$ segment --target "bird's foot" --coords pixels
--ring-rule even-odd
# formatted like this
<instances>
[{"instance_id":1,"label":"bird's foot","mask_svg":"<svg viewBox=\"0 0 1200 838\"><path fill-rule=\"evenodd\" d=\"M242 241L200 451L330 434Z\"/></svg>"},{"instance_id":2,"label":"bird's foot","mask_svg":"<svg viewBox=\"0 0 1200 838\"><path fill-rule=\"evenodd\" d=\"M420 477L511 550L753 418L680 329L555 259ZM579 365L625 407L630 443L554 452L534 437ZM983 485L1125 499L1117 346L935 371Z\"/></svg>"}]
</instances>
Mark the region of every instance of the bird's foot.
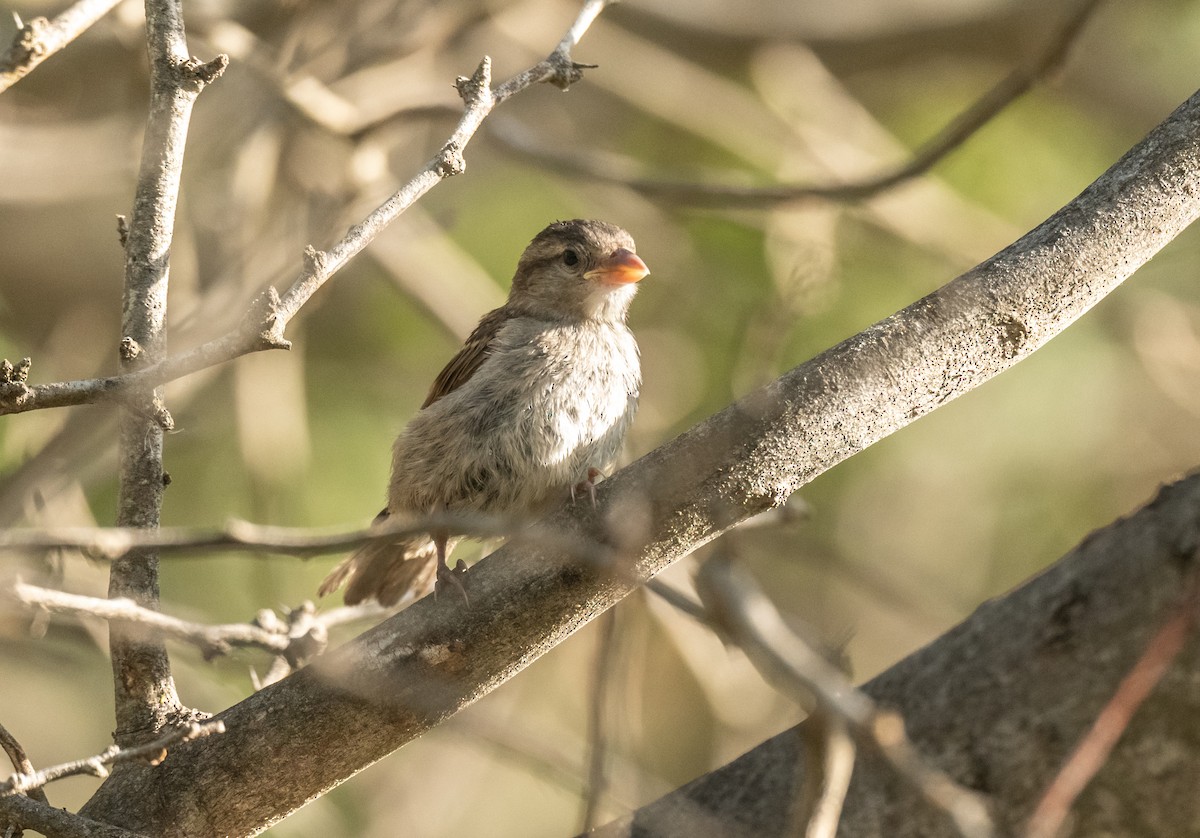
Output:
<instances>
[{"instance_id":1,"label":"bird's foot","mask_svg":"<svg viewBox=\"0 0 1200 838\"><path fill-rule=\"evenodd\" d=\"M585 480L571 486L570 493L572 503L576 502L578 494L582 493L586 493L590 499L593 508L597 507L596 496L596 482L597 478L603 477L603 473L598 469L594 468L589 468Z\"/></svg>"},{"instance_id":2,"label":"bird's foot","mask_svg":"<svg viewBox=\"0 0 1200 838\"><path fill-rule=\"evenodd\" d=\"M465 604L469 609L470 605L464 582L467 567L464 561L460 559L453 569L444 564L440 564L437 571L436 580L434 591L435 601L439 594L444 593L451 588L456 589L461 596Z\"/></svg>"}]
</instances>

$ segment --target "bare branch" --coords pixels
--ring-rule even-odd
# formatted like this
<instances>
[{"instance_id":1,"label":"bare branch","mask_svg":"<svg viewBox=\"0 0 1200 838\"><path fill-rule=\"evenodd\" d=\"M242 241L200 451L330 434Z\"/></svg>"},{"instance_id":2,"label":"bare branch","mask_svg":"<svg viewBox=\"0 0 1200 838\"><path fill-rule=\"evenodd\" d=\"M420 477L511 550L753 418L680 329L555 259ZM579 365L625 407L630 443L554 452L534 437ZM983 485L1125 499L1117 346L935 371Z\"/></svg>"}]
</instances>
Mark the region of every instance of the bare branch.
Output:
<instances>
[{"instance_id":1,"label":"bare branch","mask_svg":"<svg viewBox=\"0 0 1200 838\"><path fill-rule=\"evenodd\" d=\"M4 726L0 724L0 743L12 763L17 774L32 775L35 770L24 749L16 739ZM39 787L28 791L29 796L42 803L49 804L43 789Z\"/></svg>"},{"instance_id":2,"label":"bare branch","mask_svg":"<svg viewBox=\"0 0 1200 838\"><path fill-rule=\"evenodd\" d=\"M113 8L121 0L79 0L50 21L43 17L35 17L20 27L7 51L0 58L0 92L4 91L28 74L42 62L63 48Z\"/></svg>"},{"instance_id":3,"label":"bare branch","mask_svg":"<svg viewBox=\"0 0 1200 838\"><path fill-rule=\"evenodd\" d=\"M519 534L521 538L573 551L585 559L607 567L609 560L608 552L593 544L570 539L539 526L505 517L459 512L445 512L424 516L392 515L379 524L353 530L288 527L258 524L231 518L223 528L160 527L154 530L114 527L0 528L0 551L39 552L51 550L78 550L91 559L113 561L139 549L151 549L162 555L226 551L248 551L307 557L343 552L369 543L442 529L451 534L486 539L507 537ZM809 514L803 500L794 496L780 506L750 518L739 526L743 528L788 524ZM702 606L678 600L681 595L656 581L650 587L684 612L694 612Z\"/></svg>"},{"instance_id":4,"label":"bare branch","mask_svg":"<svg viewBox=\"0 0 1200 838\"><path fill-rule=\"evenodd\" d=\"M713 617L726 636L744 650L766 680L804 706L814 696L824 712L841 718L860 741L875 748L906 781L911 782L928 802L949 815L965 838L986 838L996 832L983 800L924 759L905 734L903 719L897 714L880 710L837 669L788 628L780 614L749 578L730 561L717 559L706 562L697 583Z\"/></svg>"},{"instance_id":5,"label":"bare branch","mask_svg":"<svg viewBox=\"0 0 1200 838\"><path fill-rule=\"evenodd\" d=\"M588 0L556 48L548 57L492 89L490 59L486 55L470 78L460 77L455 83L466 107L455 130L437 153L410 181L352 228L328 251L319 251L310 246L305 249L302 272L282 296L271 287L254 304L237 329L176 356L159 359L121 375L104 378L44 384L0 385L0 415L37 409L116 400L256 351L289 347L283 333L293 317L322 286L354 256L363 250L382 230L443 179L465 172L464 150L482 123L497 105L536 83L547 82L563 89L582 78L583 65L573 61L569 53L598 14L615 0Z\"/></svg>"},{"instance_id":6,"label":"bare branch","mask_svg":"<svg viewBox=\"0 0 1200 838\"><path fill-rule=\"evenodd\" d=\"M119 355L122 370L133 371L157 362L166 354L166 317L169 262L188 126L195 101L203 89L222 74L228 60L224 54L205 64L188 55L180 0L146 0L148 54L151 67L151 96L132 214L125 243L125 280L122 298L123 313ZM119 623L109 633L116 704L116 742L129 745L153 736L183 715L170 670L169 658L161 641L138 634L129 635ZM132 408L122 410L119 417L119 476L117 526L145 529L158 528L165 482L162 458L165 408L161 392L146 384L126 394ZM158 603L157 555L141 550L114 561L110 571L109 598L128 598L149 609Z\"/></svg>"},{"instance_id":7,"label":"bare branch","mask_svg":"<svg viewBox=\"0 0 1200 838\"><path fill-rule=\"evenodd\" d=\"M319 618L312 603L305 603L280 619L271 611L262 612L254 622L214 625L192 622L143 607L128 599L104 599L67 593L17 582L5 593L14 603L31 610L43 609L51 613L93 617L113 623L142 627L144 636L173 638L197 646L207 660L228 653L234 648L256 648L284 657L293 668L323 651L328 642L328 622ZM345 622L346 615L338 613L333 623Z\"/></svg>"},{"instance_id":8,"label":"bare branch","mask_svg":"<svg viewBox=\"0 0 1200 838\"><path fill-rule=\"evenodd\" d=\"M74 814L29 797L13 794L0 794L0 826L7 823L18 824L23 828L36 830L44 835L56 838L146 838L140 834Z\"/></svg>"},{"instance_id":9,"label":"bare branch","mask_svg":"<svg viewBox=\"0 0 1200 838\"><path fill-rule=\"evenodd\" d=\"M226 654L235 648L253 648L276 654L286 665L284 675L326 649L330 628L384 616L390 611L374 603L336 608L320 613L310 601L284 612L282 619L273 610L261 610L252 622L215 625L191 622L142 607L129 600L88 597L34 586L17 581L4 595L6 599L26 609L93 618L143 627L152 635L174 638L198 647L207 659Z\"/></svg>"},{"instance_id":10,"label":"bare branch","mask_svg":"<svg viewBox=\"0 0 1200 838\"><path fill-rule=\"evenodd\" d=\"M1083 0L1031 65L1014 70L918 150L910 160L887 171L854 182L828 185L786 184L763 186L662 180L640 174L641 168L630 161L616 161L610 157L588 156L540 144L517 124L493 123L490 134L510 150L563 174L622 185L653 198L696 206L731 208L764 208L810 200L850 202L864 200L926 173L1035 85L1058 72L1083 27L1103 0Z\"/></svg>"},{"instance_id":11,"label":"bare branch","mask_svg":"<svg viewBox=\"0 0 1200 838\"><path fill-rule=\"evenodd\" d=\"M182 527L145 530L135 528L75 527L36 529L16 528L0 531L0 550L35 552L57 549L76 549L93 559L114 561L138 550L153 550L159 554L228 551L254 551L306 557L341 552L377 541L443 529L453 534L484 538L504 537L512 534L520 527L516 521L476 514L443 513L419 517L391 516L379 525L351 530L328 530L261 525L235 519L228 522L223 529L186 528Z\"/></svg>"},{"instance_id":12,"label":"bare branch","mask_svg":"<svg viewBox=\"0 0 1200 838\"><path fill-rule=\"evenodd\" d=\"M121 748L114 745L94 756L57 765L36 772L15 774L0 784L0 796L18 795L42 788L49 783L68 777L86 774L103 778L109 776L111 766L135 760L143 761L155 767L166 758L168 749L178 744L225 732L225 725L220 720L200 723L193 723L177 729L139 746Z\"/></svg>"},{"instance_id":13,"label":"bare branch","mask_svg":"<svg viewBox=\"0 0 1200 838\"><path fill-rule=\"evenodd\" d=\"M1142 655L1123 679L1111 699L1099 713L1092 726L1046 790L1027 825L1026 838L1053 838L1059 834L1075 801L1105 763L1136 712L1165 675L1194 631L1200 616L1200 579L1193 573L1188 592L1147 644Z\"/></svg>"}]
</instances>

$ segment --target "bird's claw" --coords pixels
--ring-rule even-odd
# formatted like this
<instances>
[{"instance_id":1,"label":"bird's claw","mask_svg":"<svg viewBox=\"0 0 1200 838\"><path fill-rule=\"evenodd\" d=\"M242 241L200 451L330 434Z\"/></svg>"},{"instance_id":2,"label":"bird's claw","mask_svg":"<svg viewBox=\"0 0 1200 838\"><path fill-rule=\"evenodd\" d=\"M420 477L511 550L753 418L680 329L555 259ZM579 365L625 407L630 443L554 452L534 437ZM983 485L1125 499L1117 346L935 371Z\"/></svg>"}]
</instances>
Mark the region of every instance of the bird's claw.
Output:
<instances>
[{"instance_id":1,"label":"bird's claw","mask_svg":"<svg viewBox=\"0 0 1200 838\"><path fill-rule=\"evenodd\" d=\"M586 492L591 502L593 509L597 507L596 494L596 479L604 475L599 469L593 468L589 468L585 479L570 487L570 495L572 503L576 502L578 493Z\"/></svg>"},{"instance_id":2,"label":"bird's claw","mask_svg":"<svg viewBox=\"0 0 1200 838\"><path fill-rule=\"evenodd\" d=\"M466 606L470 607L469 598L466 591L464 581L467 568L466 563L460 559L452 569L444 564L439 565L436 576L436 581L434 589L435 601L439 594L444 592L451 587L455 588L461 595Z\"/></svg>"}]
</instances>

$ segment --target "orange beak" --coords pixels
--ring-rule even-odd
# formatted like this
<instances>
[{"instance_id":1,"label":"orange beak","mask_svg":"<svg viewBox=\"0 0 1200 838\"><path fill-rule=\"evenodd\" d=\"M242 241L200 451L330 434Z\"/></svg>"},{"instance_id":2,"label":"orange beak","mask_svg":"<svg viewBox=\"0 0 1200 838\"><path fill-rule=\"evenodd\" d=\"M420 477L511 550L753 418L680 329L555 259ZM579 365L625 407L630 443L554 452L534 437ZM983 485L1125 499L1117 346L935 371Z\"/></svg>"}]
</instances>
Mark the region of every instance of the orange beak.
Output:
<instances>
[{"instance_id":1,"label":"orange beak","mask_svg":"<svg viewBox=\"0 0 1200 838\"><path fill-rule=\"evenodd\" d=\"M624 248L619 248L594 268L585 274L586 278L608 284L616 285L634 283L639 281L649 274L649 269L643 261L634 253Z\"/></svg>"}]
</instances>

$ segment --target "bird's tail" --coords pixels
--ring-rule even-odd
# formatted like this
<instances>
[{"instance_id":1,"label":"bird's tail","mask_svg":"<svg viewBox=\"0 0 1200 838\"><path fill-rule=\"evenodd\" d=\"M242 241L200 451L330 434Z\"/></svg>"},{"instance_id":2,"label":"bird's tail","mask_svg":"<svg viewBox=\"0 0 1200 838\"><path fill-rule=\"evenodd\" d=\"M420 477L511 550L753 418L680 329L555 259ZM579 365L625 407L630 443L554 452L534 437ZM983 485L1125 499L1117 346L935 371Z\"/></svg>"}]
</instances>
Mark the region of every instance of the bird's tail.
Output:
<instances>
[{"instance_id":1,"label":"bird's tail","mask_svg":"<svg viewBox=\"0 0 1200 838\"><path fill-rule=\"evenodd\" d=\"M387 607L422 597L432 589L436 576L436 548L431 538L425 535L399 537L395 540L374 541L358 549L337 565L317 589L320 596L330 594L346 583L344 600L347 605L353 605L374 598ZM376 524L386 518L386 511L376 518Z\"/></svg>"}]
</instances>

